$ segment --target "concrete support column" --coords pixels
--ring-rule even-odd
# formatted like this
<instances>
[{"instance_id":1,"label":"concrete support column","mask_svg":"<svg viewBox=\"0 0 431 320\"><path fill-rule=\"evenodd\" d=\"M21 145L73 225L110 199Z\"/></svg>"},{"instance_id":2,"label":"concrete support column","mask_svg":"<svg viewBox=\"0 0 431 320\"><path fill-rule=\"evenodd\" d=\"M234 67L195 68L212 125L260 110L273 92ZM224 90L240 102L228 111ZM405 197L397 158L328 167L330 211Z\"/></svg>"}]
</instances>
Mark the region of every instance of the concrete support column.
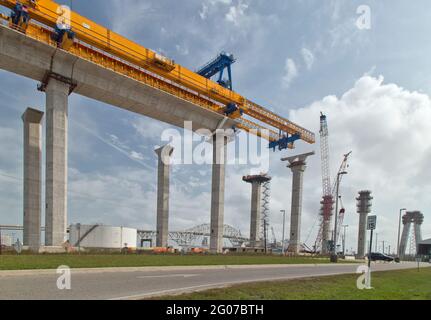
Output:
<instances>
[{"instance_id":1,"label":"concrete support column","mask_svg":"<svg viewBox=\"0 0 431 320\"><path fill-rule=\"evenodd\" d=\"M28 246L31 251L38 251L41 243L41 193L42 185L41 176L42 146L42 127L41 123L44 113L34 109L28 108L22 116L24 124L24 167L23 214L23 224L24 228L23 237L23 242L24 246Z\"/></svg>"},{"instance_id":2,"label":"concrete support column","mask_svg":"<svg viewBox=\"0 0 431 320\"><path fill-rule=\"evenodd\" d=\"M158 157L158 178L157 201L157 232L156 247L168 247L169 209L169 203L170 181L170 163L171 157L174 149L171 145L167 145L160 148L155 151Z\"/></svg>"},{"instance_id":3,"label":"concrete support column","mask_svg":"<svg viewBox=\"0 0 431 320\"><path fill-rule=\"evenodd\" d=\"M295 254L299 254L301 249L301 226L302 206L303 184L303 174L306 168L306 159L310 156L314 155L314 152L308 153L283 159L281 161L287 161L291 164L287 167L290 168L293 174L292 189L291 213L290 236L288 251Z\"/></svg>"},{"instance_id":4,"label":"concrete support column","mask_svg":"<svg viewBox=\"0 0 431 320\"><path fill-rule=\"evenodd\" d=\"M210 236L210 252L215 253L221 253L223 250L223 239L224 217L225 184L225 167L227 160L227 137L221 134L218 134L213 137L213 153L212 176L211 210L211 222L210 227L211 231Z\"/></svg>"},{"instance_id":5,"label":"concrete support column","mask_svg":"<svg viewBox=\"0 0 431 320\"><path fill-rule=\"evenodd\" d=\"M360 259L361 258L365 257L365 254L367 251L366 245L367 241L367 227L366 229L367 222L367 218L368 214L366 213L360 213L359 216L358 237L358 242L357 255Z\"/></svg>"},{"instance_id":6,"label":"concrete support column","mask_svg":"<svg viewBox=\"0 0 431 320\"><path fill-rule=\"evenodd\" d=\"M292 171L293 175L292 190L291 213L290 236L288 251L292 253L298 254L300 253L301 245L300 239L301 233L301 227L302 205L303 183L303 174L306 168L305 162L300 161L288 166Z\"/></svg>"},{"instance_id":7,"label":"concrete support column","mask_svg":"<svg viewBox=\"0 0 431 320\"><path fill-rule=\"evenodd\" d=\"M66 237L67 221L67 185L68 173L67 169L68 165L67 159L68 143L68 105L69 85L53 78L51 78L46 88L46 192L46 225L45 240L46 246L61 246L64 242Z\"/></svg>"},{"instance_id":8,"label":"concrete support column","mask_svg":"<svg viewBox=\"0 0 431 320\"><path fill-rule=\"evenodd\" d=\"M406 219L406 216L404 216L403 219L403 225L404 225L401 238L400 245L400 258L404 258L406 254L409 236L410 235L411 225L412 223Z\"/></svg>"},{"instance_id":9,"label":"concrete support column","mask_svg":"<svg viewBox=\"0 0 431 320\"><path fill-rule=\"evenodd\" d=\"M255 248L262 246L261 241L261 229L262 219L261 217L262 207L261 203L262 199L262 184L270 182L272 178L265 174L259 175L244 176L242 180L252 185L251 209L250 226L250 247Z\"/></svg>"},{"instance_id":10,"label":"concrete support column","mask_svg":"<svg viewBox=\"0 0 431 320\"><path fill-rule=\"evenodd\" d=\"M261 192L262 186L260 182L253 182L252 185L251 211L250 230L250 246L255 248L260 246L260 241L261 219Z\"/></svg>"},{"instance_id":11,"label":"concrete support column","mask_svg":"<svg viewBox=\"0 0 431 320\"><path fill-rule=\"evenodd\" d=\"M356 198L357 202L357 212L359 215L358 238L358 243L357 258L364 258L367 251L366 245L367 247L367 219L368 215L371 211L372 201L371 191L366 190L359 192L359 196Z\"/></svg>"}]
</instances>

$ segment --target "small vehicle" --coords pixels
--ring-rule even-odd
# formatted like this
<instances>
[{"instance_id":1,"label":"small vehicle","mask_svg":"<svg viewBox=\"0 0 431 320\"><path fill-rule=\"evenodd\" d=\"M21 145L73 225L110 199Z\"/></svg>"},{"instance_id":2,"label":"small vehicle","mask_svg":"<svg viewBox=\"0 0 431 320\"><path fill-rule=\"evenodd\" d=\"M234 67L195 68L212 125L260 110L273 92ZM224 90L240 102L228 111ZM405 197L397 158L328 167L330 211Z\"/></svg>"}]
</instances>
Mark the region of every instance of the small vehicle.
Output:
<instances>
[{"instance_id":1,"label":"small vehicle","mask_svg":"<svg viewBox=\"0 0 431 320\"><path fill-rule=\"evenodd\" d=\"M371 261L378 261L393 262L395 259L393 257L380 253L371 253Z\"/></svg>"}]
</instances>

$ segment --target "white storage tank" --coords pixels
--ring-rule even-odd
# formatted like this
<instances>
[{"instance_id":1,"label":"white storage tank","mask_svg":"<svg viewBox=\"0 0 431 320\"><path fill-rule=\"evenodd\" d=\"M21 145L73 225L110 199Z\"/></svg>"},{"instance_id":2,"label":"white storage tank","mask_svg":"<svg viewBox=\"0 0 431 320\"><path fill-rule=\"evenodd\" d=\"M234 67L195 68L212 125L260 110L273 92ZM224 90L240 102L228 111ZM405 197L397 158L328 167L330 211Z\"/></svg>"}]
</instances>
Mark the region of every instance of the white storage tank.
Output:
<instances>
[{"instance_id":1,"label":"white storage tank","mask_svg":"<svg viewBox=\"0 0 431 320\"><path fill-rule=\"evenodd\" d=\"M2 234L1 237L1 245L4 247L11 247L12 245L12 237L8 235L4 234Z\"/></svg>"},{"instance_id":2,"label":"white storage tank","mask_svg":"<svg viewBox=\"0 0 431 320\"><path fill-rule=\"evenodd\" d=\"M107 249L121 249L125 247L132 248L137 248L137 229L122 227L117 227L101 225L89 225L75 224L70 226L69 241L72 246L79 246L84 248Z\"/></svg>"}]
</instances>

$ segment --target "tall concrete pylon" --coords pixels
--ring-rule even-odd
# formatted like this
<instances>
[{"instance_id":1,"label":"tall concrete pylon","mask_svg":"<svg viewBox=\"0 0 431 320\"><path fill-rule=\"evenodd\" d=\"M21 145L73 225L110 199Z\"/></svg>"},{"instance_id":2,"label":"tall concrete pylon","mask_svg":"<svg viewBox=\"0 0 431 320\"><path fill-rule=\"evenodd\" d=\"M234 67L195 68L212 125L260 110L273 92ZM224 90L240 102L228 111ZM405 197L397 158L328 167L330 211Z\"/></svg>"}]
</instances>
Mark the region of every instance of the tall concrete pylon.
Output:
<instances>
[{"instance_id":1,"label":"tall concrete pylon","mask_svg":"<svg viewBox=\"0 0 431 320\"><path fill-rule=\"evenodd\" d=\"M22 116L24 124L24 166L23 213L23 224L24 228L23 237L23 242L24 246L28 246L30 250L38 252L41 244L41 233L42 181L41 177L42 171L42 120L45 113L28 107Z\"/></svg>"},{"instance_id":2,"label":"tall concrete pylon","mask_svg":"<svg viewBox=\"0 0 431 320\"><path fill-rule=\"evenodd\" d=\"M359 191L359 196L356 198L357 202L357 212L359 215L358 238L358 243L357 254L358 258L364 258L367 251L366 245L367 243L367 219L368 215L371 211L372 201L373 197L371 197L371 191L365 191Z\"/></svg>"},{"instance_id":3,"label":"tall concrete pylon","mask_svg":"<svg viewBox=\"0 0 431 320\"><path fill-rule=\"evenodd\" d=\"M315 155L315 152L308 153L282 159L282 161L288 161L289 163L288 169L289 167L293 173L292 188L291 215L290 233L290 237L288 250L290 253L299 254L301 249L301 226L302 206L303 184L303 174L306 168L306 159L311 156Z\"/></svg>"},{"instance_id":4,"label":"tall concrete pylon","mask_svg":"<svg viewBox=\"0 0 431 320\"><path fill-rule=\"evenodd\" d=\"M271 181L271 177L265 174L259 175L247 176L243 177L243 181L251 184L252 186L251 208L250 225L250 247L254 248L261 247L261 241L260 237L261 231L261 213L262 205L261 207L262 193L262 185L263 183Z\"/></svg>"},{"instance_id":5,"label":"tall concrete pylon","mask_svg":"<svg viewBox=\"0 0 431 320\"><path fill-rule=\"evenodd\" d=\"M157 200L157 228L156 247L168 247L169 209L170 178L170 162L174 149L171 145L166 145L154 151L158 157L158 177Z\"/></svg>"},{"instance_id":6,"label":"tall concrete pylon","mask_svg":"<svg viewBox=\"0 0 431 320\"><path fill-rule=\"evenodd\" d=\"M70 93L70 84L50 77L45 89L46 95L46 184L45 197L46 201L45 222L46 220L45 242L46 246L60 246L66 241L67 219L67 192L68 170L68 97Z\"/></svg>"},{"instance_id":7,"label":"tall concrete pylon","mask_svg":"<svg viewBox=\"0 0 431 320\"><path fill-rule=\"evenodd\" d=\"M211 208L210 241L210 252L215 253L221 253L223 250L223 239L224 217L225 186L225 168L227 160L227 147L228 137L223 133L216 133L213 137L213 153L212 176Z\"/></svg>"},{"instance_id":8,"label":"tall concrete pylon","mask_svg":"<svg viewBox=\"0 0 431 320\"><path fill-rule=\"evenodd\" d=\"M414 226L414 230L413 228L414 233L416 249L417 251L418 244L422 239L421 227L423 223L424 219L424 215L419 211L409 211L403 216L402 220L404 225L400 243L400 258L404 258L406 255L407 247L410 234L411 227L412 223Z\"/></svg>"}]
</instances>

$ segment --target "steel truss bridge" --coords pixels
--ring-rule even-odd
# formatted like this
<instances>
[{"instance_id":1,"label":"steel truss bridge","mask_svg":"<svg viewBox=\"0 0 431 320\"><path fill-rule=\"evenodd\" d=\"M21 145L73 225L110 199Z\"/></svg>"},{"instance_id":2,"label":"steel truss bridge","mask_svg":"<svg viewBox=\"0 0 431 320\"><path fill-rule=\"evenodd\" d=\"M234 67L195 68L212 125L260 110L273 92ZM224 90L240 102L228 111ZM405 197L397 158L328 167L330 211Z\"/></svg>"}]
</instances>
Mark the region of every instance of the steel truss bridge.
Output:
<instances>
[{"instance_id":1,"label":"steel truss bridge","mask_svg":"<svg viewBox=\"0 0 431 320\"><path fill-rule=\"evenodd\" d=\"M175 231L169 232L169 240L174 242L183 247L188 247L199 244L200 247L204 243L206 238L210 237L210 224L202 224L186 230L182 231ZM223 238L227 240L231 243L233 247L241 247L244 243L249 242L249 239L241 235L241 231L229 225L224 225L223 234ZM155 240L157 233L156 231L152 231L138 230L138 238L142 241L148 241L155 242Z\"/></svg>"}]
</instances>

